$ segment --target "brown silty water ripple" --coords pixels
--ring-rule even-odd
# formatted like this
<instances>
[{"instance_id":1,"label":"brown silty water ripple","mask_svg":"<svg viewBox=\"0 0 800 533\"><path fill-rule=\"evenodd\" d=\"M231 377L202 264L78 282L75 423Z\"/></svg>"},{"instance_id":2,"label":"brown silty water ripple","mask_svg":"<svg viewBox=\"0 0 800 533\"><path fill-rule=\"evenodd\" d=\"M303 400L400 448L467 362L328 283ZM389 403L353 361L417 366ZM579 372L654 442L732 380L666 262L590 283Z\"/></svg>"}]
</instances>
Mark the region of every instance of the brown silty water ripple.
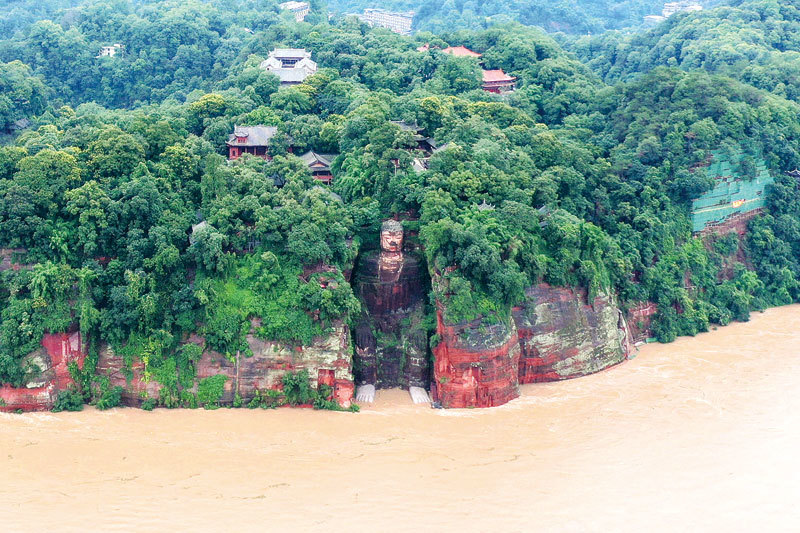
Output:
<instances>
[{"instance_id":1,"label":"brown silty water ripple","mask_svg":"<svg viewBox=\"0 0 800 533\"><path fill-rule=\"evenodd\" d=\"M129 409L53 414L0 415L0 522L4 531L97 529L102 531L207 530L267 531L351 529L441 531L796 531L800 525L800 393L800 305L755 314L751 320L667 345L647 345L634 360L589 378L523 387L521 399L496 409L443 411L413 406L403 390L380 391L375 405L357 414L294 410L144 411Z\"/></svg>"}]
</instances>

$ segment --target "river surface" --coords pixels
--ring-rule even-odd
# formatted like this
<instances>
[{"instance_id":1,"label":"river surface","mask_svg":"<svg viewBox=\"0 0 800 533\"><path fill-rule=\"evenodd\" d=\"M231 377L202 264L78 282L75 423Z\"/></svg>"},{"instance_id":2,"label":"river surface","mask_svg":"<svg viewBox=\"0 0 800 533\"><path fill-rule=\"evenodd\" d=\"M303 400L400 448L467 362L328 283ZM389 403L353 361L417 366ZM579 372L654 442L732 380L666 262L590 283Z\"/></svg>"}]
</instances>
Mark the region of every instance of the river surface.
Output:
<instances>
[{"instance_id":1,"label":"river surface","mask_svg":"<svg viewBox=\"0 0 800 533\"><path fill-rule=\"evenodd\" d=\"M754 313L752 320L666 345L646 345L635 359L597 375L572 381L522 387L522 398L497 409L446 411L415 407L402 391L380 391L375 405L357 414L292 410L144 411L131 409L74 413L0 414L0 528L4 531L164 531L291 531L295 530L366 531L800 531L800 305Z\"/></svg>"}]
</instances>

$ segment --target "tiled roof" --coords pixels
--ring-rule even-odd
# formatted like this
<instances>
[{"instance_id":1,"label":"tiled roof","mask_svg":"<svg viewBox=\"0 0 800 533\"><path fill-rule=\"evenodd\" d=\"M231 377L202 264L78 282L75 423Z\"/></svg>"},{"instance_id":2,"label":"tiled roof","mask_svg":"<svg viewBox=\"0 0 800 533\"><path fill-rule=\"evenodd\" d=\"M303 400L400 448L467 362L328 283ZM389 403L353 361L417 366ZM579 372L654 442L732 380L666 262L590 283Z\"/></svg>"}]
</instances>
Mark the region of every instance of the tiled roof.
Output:
<instances>
[{"instance_id":1,"label":"tiled roof","mask_svg":"<svg viewBox=\"0 0 800 533\"><path fill-rule=\"evenodd\" d=\"M308 166L316 162L319 162L329 167L336 156L336 154L321 154L311 151L310 151L300 156L300 159L304 161Z\"/></svg>"},{"instance_id":2,"label":"tiled roof","mask_svg":"<svg viewBox=\"0 0 800 533\"><path fill-rule=\"evenodd\" d=\"M453 55L459 57L481 57L482 54L473 51L463 46L459 46L455 47L448 47L442 50L442 52Z\"/></svg>"},{"instance_id":3,"label":"tiled roof","mask_svg":"<svg viewBox=\"0 0 800 533\"><path fill-rule=\"evenodd\" d=\"M492 82L511 82L516 81L516 78L509 76L501 69L495 70L483 70L483 83Z\"/></svg>"},{"instance_id":4,"label":"tiled roof","mask_svg":"<svg viewBox=\"0 0 800 533\"><path fill-rule=\"evenodd\" d=\"M235 126L234 133L230 135L227 144L231 146L243 146L247 147L258 146L268 146L271 139L277 132L277 127L273 126ZM247 139L243 142L238 142L236 137L244 137Z\"/></svg>"},{"instance_id":5,"label":"tiled roof","mask_svg":"<svg viewBox=\"0 0 800 533\"><path fill-rule=\"evenodd\" d=\"M295 58L310 57L311 54L305 49L275 49L269 53L269 57L286 58Z\"/></svg>"}]
</instances>

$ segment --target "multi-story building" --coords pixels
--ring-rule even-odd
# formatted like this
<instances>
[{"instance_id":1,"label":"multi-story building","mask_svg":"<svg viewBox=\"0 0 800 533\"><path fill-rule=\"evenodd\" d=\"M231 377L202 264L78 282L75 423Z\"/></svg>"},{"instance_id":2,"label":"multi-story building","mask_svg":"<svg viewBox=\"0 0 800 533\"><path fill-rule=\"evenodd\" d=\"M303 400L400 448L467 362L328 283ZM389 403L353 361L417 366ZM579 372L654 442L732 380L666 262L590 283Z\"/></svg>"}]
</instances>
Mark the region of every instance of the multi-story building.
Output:
<instances>
[{"instance_id":1,"label":"multi-story building","mask_svg":"<svg viewBox=\"0 0 800 533\"><path fill-rule=\"evenodd\" d=\"M276 49L271 51L267 59L260 64L260 67L277 75L280 79L282 86L286 86L300 84L308 77L317 72L317 64L311 60L311 53L303 49Z\"/></svg>"},{"instance_id":2,"label":"multi-story building","mask_svg":"<svg viewBox=\"0 0 800 533\"><path fill-rule=\"evenodd\" d=\"M373 8L367 8L362 15L357 15L360 20L373 26L385 27L398 34L409 35L411 34L413 18L415 14L413 11L407 12L393 12L381 9Z\"/></svg>"},{"instance_id":3,"label":"multi-story building","mask_svg":"<svg viewBox=\"0 0 800 533\"><path fill-rule=\"evenodd\" d=\"M124 52L124 46L121 44L114 44L110 46L106 46L102 47L97 57L113 57L120 53Z\"/></svg>"},{"instance_id":4,"label":"multi-story building","mask_svg":"<svg viewBox=\"0 0 800 533\"><path fill-rule=\"evenodd\" d=\"M704 8L699 4L690 0L683 0L679 1L665 3L662 12L662 17L667 18L674 14L681 12L701 11Z\"/></svg>"},{"instance_id":5,"label":"multi-story building","mask_svg":"<svg viewBox=\"0 0 800 533\"><path fill-rule=\"evenodd\" d=\"M494 70L483 70L482 77L482 89L485 91L500 94L509 92L515 90L517 78L508 75L501 69L496 69Z\"/></svg>"},{"instance_id":6,"label":"multi-story building","mask_svg":"<svg viewBox=\"0 0 800 533\"><path fill-rule=\"evenodd\" d=\"M229 152L228 156L229 160L234 160L245 154L250 154L265 159L271 159L268 153L270 142L277 132L277 127L260 125L258 126L234 126L234 132L229 137L227 144Z\"/></svg>"},{"instance_id":7,"label":"multi-story building","mask_svg":"<svg viewBox=\"0 0 800 533\"><path fill-rule=\"evenodd\" d=\"M308 2L290 1L282 3L278 5L281 10L292 12L294 15L297 22L302 22L307 14L310 12L310 5Z\"/></svg>"}]
</instances>

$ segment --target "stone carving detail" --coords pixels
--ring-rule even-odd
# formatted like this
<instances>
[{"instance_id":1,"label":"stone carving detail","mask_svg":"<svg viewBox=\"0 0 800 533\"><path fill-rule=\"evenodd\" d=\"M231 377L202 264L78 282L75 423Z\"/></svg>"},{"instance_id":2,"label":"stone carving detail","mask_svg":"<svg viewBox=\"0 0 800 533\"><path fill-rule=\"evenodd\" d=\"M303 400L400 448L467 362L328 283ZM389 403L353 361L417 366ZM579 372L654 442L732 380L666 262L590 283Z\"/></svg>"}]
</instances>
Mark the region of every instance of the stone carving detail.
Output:
<instances>
[{"instance_id":1,"label":"stone carving detail","mask_svg":"<svg viewBox=\"0 0 800 533\"><path fill-rule=\"evenodd\" d=\"M427 336L422 324L424 312L425 285L423 281L424 273L419 260L415 255L404 250L404 234L402 225L393 219L383 223L380 238L380 252L366 254L361 258L355 277L355 287L363 305L363 312L355 332L355 380L360 389L356 400L368 402L374 401L374 389L396 387L410 389L415 402L427 401L430 369L427 354Z\"/></svg>"}]
</instances>

